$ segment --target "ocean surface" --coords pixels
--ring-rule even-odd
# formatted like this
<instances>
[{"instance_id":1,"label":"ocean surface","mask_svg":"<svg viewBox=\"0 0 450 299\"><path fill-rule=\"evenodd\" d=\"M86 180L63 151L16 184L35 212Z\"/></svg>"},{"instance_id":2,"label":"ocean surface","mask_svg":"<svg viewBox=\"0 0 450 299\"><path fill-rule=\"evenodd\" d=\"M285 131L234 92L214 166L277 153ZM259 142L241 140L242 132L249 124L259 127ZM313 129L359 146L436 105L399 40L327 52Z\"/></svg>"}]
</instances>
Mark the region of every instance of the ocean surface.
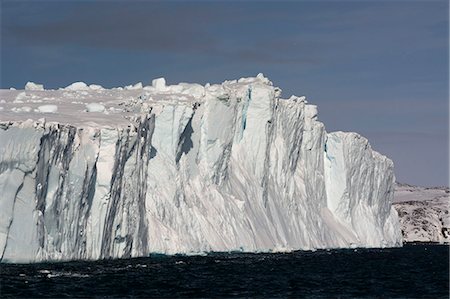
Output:
<instances>
[{"instance_id":1,"label":"ocean surface","mask_svg":"<svg viewBox=\"0 0 450 299\"><path fill-rule=\"evenodd\" d=\"M449 247L442 245L407 245L402 248L386 249L359 249L304 251L282 254L215 253L202 256L176 256L154 255L144 258L87 262L42 263L36 264L0 264L0 297L90 297L190 297L272 297L331 298L365 297L370 298L449 298Z\"/></svg>"}]
</instances>

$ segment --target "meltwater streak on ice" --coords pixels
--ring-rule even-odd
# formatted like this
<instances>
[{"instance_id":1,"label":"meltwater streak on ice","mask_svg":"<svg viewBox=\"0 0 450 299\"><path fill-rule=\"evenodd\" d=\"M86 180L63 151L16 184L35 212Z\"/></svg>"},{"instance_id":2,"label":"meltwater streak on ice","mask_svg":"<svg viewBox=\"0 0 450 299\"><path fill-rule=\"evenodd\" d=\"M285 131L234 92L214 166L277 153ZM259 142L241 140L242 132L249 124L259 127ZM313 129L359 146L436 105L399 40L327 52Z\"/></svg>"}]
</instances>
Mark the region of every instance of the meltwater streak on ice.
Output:
<instances>
[{"instance_id":1,"label":"meltwater streak on ice","mask_svg":"<svg viewBox=\"0 0 450 299\"><path fill-rule=\"evenodd\" d=\"M153 85L144 87L138 85L110 90L78 83L67 89L44 91L39 88L23 91L1 91L0 129L0 255L3 262L30 262L47 260L95 259L145 256L151 253L196 253L212 251L283 251L296 249L401 246L401 238L397 215L391 206L394 185L393 162L372 150L367 140L358 134L339 132L327 134L322 123L317 120L317 107L307 103L304 97L279 98L282 91L261 75L254 78L245 78L216 85L180 84L167 87L163 79L154 80ZM49 103L58 107L57 112L44 114L34 107ZM23 105L31 106L24 113Z\"/></svg>"}]
</instances>

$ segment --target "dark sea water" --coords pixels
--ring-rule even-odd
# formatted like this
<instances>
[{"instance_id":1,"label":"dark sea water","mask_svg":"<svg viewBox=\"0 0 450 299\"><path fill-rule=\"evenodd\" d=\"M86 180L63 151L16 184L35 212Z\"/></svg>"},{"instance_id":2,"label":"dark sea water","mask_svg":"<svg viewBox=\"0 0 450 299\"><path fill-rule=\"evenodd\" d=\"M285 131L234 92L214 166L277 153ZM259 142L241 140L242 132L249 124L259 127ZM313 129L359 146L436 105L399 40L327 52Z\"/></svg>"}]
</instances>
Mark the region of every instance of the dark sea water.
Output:
<instances>
[{"instance_id":1,"label":"dark sea water","mask_svg":"<svg viewBox=\"0 0 450 299\"><path fill-rule=\"evenodd\" d=\"M8 264L1 264L1 298L16 297L144 297L273 297L330 298L366 297L373 298L449 298L449 247L436 245L407 245L403 248L389 249L369 249L321 250L313 252L298 252L283 254L216 253L203 256L166 256L162 255L135 259L86 262L45 263L24 265Z\"/></svg>"}]
</instances>

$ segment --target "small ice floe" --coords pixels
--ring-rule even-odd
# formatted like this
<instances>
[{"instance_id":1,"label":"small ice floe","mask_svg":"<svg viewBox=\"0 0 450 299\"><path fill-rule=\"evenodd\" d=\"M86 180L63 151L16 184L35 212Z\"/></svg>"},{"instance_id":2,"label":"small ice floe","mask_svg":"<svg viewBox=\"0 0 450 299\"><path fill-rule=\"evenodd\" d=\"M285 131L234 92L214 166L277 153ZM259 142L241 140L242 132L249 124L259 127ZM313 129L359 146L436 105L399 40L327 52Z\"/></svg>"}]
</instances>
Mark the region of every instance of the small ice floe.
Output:
<instances>
[{"instance_id":1,"label":"small ice floe","mask_svg":"<svg viewBox=\"0 0 450 299\"><path fill-rule=\"evenodd\" d=\"M137 263L136 268L147 268L147 265L145 264L138 264Z\"/></svg>"},{"instance_id":2,"label":"small ice floe","mask_svg":"<svg viewBox=\"0 0 450 299\"><path fill-rule=\"evenodd\" d=\"M58 106L56 105L41 105L43 106L39 106L35 111L35 112L44 113L56 113L58 109Z\"/></svg>"},{"instance_id":3,"label":"small ice floe","mask_svg":"<svg viewBox=\"0 0 450 299\"><path fill-rule=\"evenodd\" d=\"M82 278L86 278L90 276L88 274L76 273L72 272L68 272L60 271L62 272L58 272L50 273L50 271L47 275L47 278L62 277L67 277Z\"/></svg>"},{"instance_id":4,"label":"small ice floe","mask_svg":"<svg viewBox=\"0 0 450 299\"><path fill-rule=\"evenodd\" d=\"M43 91L44 89L44 85L40 84L37 84L33 82L27 82L25 86L25 90L34 91Z\"/></svg>"},{"instance_id":5,"label":"small ice floe","mask_svg":"<svg viewBox=\"0 0 450 299\"><path fill-rule=\"evenodd\" d=\"M105 106L101 104L97 103L91 103L86 105L86 111L89 112L98 112L100 113L105 111Z\"/></svg>"},{"instance_id":6,"label":"small ice floe","mask_svg":"<svg viewBox=\"0 0 450 299\"><path fill-rule=\"evenodd\" d=\"M37 271L42 274L47 274L52 273L48 270L45 269Z\"/></svg>"},{"instance_id":7,"label":"small ice floe","mask_svg":"<svg viewBox=\"0 0 450 299\"><path fill-rule=\"evenodd\" d=\"M272 251L272 252L277 253L288 253L292 252L292 248L290 248L285 245L283 245L277 244L273 250Z\"/></svg>"}]
</instances>

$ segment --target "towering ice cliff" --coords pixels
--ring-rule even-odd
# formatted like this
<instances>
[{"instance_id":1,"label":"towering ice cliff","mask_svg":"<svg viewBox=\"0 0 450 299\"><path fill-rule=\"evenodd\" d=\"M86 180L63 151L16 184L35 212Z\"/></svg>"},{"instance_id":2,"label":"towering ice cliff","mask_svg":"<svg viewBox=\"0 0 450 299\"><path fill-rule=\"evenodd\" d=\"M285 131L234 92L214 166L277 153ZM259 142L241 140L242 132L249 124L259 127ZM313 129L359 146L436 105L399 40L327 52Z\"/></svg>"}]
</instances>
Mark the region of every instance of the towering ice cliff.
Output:
<instances>
[{"instance_id":1,"label":"towering ice cliff","mask_svg":"<svg viewBox=\"0 0 450 299\"><path fill-rule=\"evenodd\" d=\"M197 253L207 251L270 251L358 246L367 247L400 246L401 238L397 215L391 204L394 188L393 162L372 150L367 140L356 133L335 132L327 134L322 123L317 120L317 107L307 103L304 97L279 98L282 91L261 75L255 78L247 78L215 85L180 84L166 87L164 79L155 79L152 86L137 85L107 90L97 85L88 86L79 82L60 90L27 89L23 91L0 91L0 257L2 261L28 262L47 260L91 259L144 256L152 252L167 253Z\"/></svg>"}]
</instances>

